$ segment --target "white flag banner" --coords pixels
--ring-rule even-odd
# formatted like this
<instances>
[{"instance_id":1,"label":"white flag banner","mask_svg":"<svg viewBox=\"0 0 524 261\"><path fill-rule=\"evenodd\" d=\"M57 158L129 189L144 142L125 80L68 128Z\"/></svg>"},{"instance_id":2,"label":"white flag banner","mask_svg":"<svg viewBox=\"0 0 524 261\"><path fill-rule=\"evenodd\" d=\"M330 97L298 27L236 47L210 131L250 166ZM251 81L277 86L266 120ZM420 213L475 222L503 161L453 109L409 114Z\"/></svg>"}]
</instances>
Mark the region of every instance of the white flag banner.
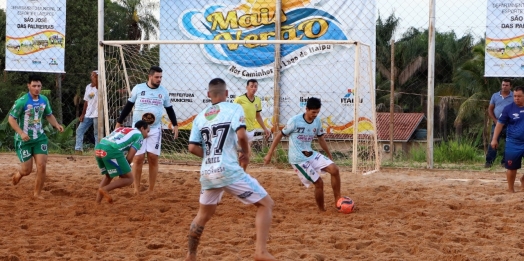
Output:
<instances>
[{"instance_id":1,"label":"white flag banner","mask_svg":"<svg viewBox=\"0 0 524 261\"><path fill-rule=\"evenodd\" d=\"M523 47L524 35L524 2L520 0L488 0L487 13L486 41L485 50L485 77L520 77L524 76L524 51Z\"/></svg>"},{"instance_id":2,"label":"white flag banner","mask_svg":"<svg viewBox=\"0 0 524 261\"><path fill-rule=\"evenodd\" d=\"M66 5L66 0L7 0L6 7L6 71L13 71L46 72L64 73L65 43Z\"/></svg>"}]
</instances>

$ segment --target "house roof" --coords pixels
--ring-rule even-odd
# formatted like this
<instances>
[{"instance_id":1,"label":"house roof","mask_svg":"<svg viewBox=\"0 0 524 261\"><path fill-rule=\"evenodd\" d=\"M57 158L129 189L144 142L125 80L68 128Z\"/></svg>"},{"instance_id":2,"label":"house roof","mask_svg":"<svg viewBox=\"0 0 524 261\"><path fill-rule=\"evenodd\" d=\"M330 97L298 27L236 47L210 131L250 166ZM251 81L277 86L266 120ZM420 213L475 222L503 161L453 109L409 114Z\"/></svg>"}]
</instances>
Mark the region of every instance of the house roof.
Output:
<instances>
[{"instance_id":1,"label":"house roof","mask_svg":"<svg viewBox=\"0 0 524 261\"><path fill-rule=\"evenodd\" d=\"M408 141L424 118L424 113L394 113L393 124L393 141ZM390 140L390 112L386 113L377 113L377 133L379 141L386 141Z\"/></svg>"}]
</instances>

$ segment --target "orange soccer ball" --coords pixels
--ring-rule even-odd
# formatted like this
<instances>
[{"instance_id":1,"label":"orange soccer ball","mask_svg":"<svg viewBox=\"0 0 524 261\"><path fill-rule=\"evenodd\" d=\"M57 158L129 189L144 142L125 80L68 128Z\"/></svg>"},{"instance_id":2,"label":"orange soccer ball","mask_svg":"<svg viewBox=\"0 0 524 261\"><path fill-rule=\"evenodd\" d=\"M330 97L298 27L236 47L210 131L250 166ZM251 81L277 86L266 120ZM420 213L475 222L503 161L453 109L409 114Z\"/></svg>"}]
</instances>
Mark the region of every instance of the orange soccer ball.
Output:
<instances>
[{"instance_id":1,"label":"orange soccer ball","mask_svg":"<svg viewBox=\"0 0 524 261\"><path fill-rule=\"evenodd\" d=\"M342 196L344 197L339 198L336 205L338 210L342 213L347 214L351 213L354 209L355 204L353 200L350 198L346 196Z\"/></svg>"}]
</instances>

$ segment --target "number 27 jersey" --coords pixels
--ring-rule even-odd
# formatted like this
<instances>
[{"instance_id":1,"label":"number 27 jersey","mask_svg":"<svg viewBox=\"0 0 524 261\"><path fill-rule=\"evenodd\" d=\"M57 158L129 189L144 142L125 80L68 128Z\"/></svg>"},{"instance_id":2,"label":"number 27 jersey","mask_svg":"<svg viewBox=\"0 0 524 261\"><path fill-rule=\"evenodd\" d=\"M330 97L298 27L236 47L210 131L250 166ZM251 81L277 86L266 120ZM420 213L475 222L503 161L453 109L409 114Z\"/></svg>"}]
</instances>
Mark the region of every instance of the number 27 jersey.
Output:
<instances>
[{"instance_id":1,"label":"number 27 jersey","mask_svg":"<svg viewBox=\"0 0 524 261\"><path fill-rule=\"evenodd\" d=\"M240 105L226 102L223 102L213 105L198 114L193 123L189 141L192 144L201 145L204 153L201 169L201 174L200 181L203 189L218 188L230 185L246 174L238 163L237 149L237 140L236 131L240 128L245 128L245 119L243 109Z\"/></svg>"}]
</instances>

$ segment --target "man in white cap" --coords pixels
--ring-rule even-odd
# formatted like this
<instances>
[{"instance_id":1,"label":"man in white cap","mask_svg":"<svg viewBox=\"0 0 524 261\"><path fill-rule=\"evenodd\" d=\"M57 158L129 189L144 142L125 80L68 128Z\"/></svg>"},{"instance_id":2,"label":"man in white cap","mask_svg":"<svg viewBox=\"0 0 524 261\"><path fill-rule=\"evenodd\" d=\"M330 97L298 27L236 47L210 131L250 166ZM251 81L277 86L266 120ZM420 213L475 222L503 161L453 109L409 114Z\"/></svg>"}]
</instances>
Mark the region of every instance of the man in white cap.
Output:
<instances>
[{"instance_id":1,"label":"man in white cap","mask_svg":"<svg viewBox=\"0 0 524 261\"><path fill-rule=\"evenodd\" d=\"M83 140L85 132L93 125L94 129L95 147L98 142L98 98L97 94L98 88L98 71L94 70L91 74L91 83L86 86L84 98L84 103L82 112L79 118L80 123L76 131L76 135L75 154L82 155L83 149Z\"/></svg>"}]
</instances>

